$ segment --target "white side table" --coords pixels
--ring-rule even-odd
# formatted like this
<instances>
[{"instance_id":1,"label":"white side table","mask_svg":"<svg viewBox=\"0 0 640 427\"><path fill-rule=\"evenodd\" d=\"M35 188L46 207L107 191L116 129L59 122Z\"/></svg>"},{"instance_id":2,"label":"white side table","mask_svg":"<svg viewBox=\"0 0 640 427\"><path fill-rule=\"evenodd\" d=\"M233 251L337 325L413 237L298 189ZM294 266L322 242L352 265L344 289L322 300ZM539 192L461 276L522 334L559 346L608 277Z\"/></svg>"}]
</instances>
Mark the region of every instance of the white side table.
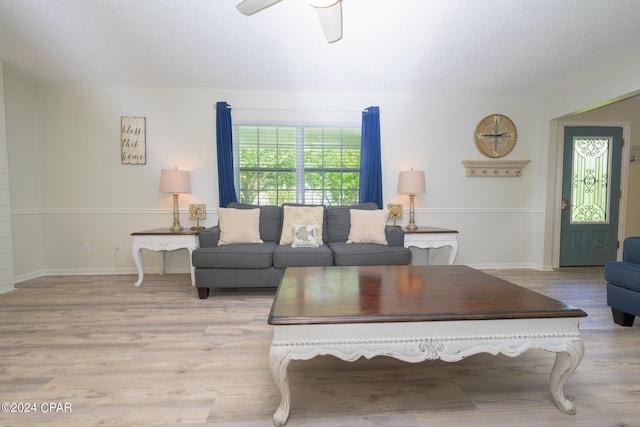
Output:
<instances>
[{"instance_id":1,"label":"white side table","mask_svg":"<svg viewBox=\"0 0 640 427\"><path fill-rule=\"evenodd\" d=\"M132 233L132 254L139 274L138 281L133 285L136 287L141 287L144 275L144 270L141 249L146 249L156 251L162 251L161 268L161 274L165 274L166 252L186 248L189 252L189 257L192 286L195 286L195 269L192 264L191 260L192 252L199 247L198 231L187 229L180 232L172 232L167 228L159 228L150 230Z\"/></svg>"},{"instance_id":2,"label":"white side table","mask_svg":"<svg viewBox=\"0 0 640 427\"><path fill-rule=\"evenodd\" d=\"M404 246L408 248L413 247L424 249L440 248L446 246L450 248L449 252L448 263L449 265L453 265L458 251L458 231L456 230L445 229L434 227L418 227L417 230L411 231L404 229Z\"/></svg>"}]
</instances>

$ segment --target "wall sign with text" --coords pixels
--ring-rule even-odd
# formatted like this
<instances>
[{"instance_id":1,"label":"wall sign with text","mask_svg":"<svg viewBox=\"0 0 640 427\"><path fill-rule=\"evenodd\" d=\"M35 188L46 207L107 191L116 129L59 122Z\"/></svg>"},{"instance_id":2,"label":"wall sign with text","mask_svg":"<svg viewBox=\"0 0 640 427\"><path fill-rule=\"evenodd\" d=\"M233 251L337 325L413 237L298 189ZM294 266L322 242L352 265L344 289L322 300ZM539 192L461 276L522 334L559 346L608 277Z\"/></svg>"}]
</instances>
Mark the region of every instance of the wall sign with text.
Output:
<instances>
[{"instance_id":1,"label":"wall sign with text","mask_svg":"<svg viewBox=\"0 0 640 427\"><path fill-rule=\"evenodd\" d=\"M133 117L121 116L121 164L142 165L146 164L146 117Z\"/></svg>"}]
</instances>

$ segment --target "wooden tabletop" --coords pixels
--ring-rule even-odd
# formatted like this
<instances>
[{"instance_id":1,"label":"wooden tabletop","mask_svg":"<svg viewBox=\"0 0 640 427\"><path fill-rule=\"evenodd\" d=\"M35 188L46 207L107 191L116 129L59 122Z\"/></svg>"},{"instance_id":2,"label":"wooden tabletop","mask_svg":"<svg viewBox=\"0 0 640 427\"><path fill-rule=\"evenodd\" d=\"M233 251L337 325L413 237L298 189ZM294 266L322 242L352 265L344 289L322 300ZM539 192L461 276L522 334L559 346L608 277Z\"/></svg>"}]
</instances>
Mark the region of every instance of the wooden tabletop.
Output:
<instances>
[{"instance_id":1,"label":"wooden tabletop","mask_svg":"<svg viewBox=\"0 0 640 427\"><path fill-rule=\"evenodd\" d=\"M404 266L331 267L303 267L287 268L273 303L268 321L274 325L437 321L574 317L583 317L587 314L580 309L463 265L410 265Z\"/></svg>"},{"instance_id":2,"label":"wooden tabletop","mask_svg":"<svg viewBox=\"0 0 640 427\"><path fill-rule=\"evenodd\" d=\"M458 233L458 231L456 230L446 229L437 227L425 226L420 226L415 230L408 230L405 228L403 228L404 233L407 234L418 234L439 233Z\"/></svg>"},{"instance_id":3,"label":"wooden tabletop","mask_svg":"<svg viewBox=\"0 0 640 427\"><path fill-rule=\"evenodd\" d=\"M176 232L171 231L169 228L159 228L142 231L136 232L131 233L132 236L147 235L195 235L199 234L200 230L192 230L188 227L185 227L182 231Z\"/></svg>"}]
</instances>

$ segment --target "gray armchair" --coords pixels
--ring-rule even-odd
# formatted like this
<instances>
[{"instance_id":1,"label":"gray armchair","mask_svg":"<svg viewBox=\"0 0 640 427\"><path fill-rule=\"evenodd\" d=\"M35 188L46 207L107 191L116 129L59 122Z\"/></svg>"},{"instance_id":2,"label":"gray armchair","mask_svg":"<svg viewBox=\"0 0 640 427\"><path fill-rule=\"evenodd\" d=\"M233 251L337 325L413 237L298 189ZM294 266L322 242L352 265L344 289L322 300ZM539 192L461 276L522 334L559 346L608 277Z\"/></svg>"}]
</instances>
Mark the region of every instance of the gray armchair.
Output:
<instances>
[{"instance_id":1,"label":"gray armchair","mask_svg":"<svg viewBox=\"0 0 640 427\"><path fill-rule=\"evenodd\" d=\"M623 326L632 327L636 316L640 316L640 237L630 237L625 239L623 246L623 261L612 261L605 264L605 269L604 273L607 284L607 304L611 307L613 316L614 323Z\"/></svg>"}]
</instances>

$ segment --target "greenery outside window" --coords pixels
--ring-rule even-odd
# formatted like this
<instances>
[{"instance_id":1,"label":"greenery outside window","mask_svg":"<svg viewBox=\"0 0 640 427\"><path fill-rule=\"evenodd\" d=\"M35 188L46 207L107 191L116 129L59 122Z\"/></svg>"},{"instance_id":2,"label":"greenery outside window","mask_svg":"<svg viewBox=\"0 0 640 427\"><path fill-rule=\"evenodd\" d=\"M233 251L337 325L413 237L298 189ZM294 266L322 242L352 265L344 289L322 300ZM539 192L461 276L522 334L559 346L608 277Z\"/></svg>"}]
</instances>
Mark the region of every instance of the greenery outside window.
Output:
<instances>
[{"instance_id":1,"label":"greenery outside window","mask_svg":"<svg viewBox=\"0 0 640 427\"><path fill-rule=\"evenodd\" d=\"M238 191L238 202L263 205L267 204L280 205L284 203L299 203L325 205L346 205L358 203L359 193L360 158L360 129L355 127L288 126L233 125L236 174L236 187Z\"/></svg>"}]
</instances>

